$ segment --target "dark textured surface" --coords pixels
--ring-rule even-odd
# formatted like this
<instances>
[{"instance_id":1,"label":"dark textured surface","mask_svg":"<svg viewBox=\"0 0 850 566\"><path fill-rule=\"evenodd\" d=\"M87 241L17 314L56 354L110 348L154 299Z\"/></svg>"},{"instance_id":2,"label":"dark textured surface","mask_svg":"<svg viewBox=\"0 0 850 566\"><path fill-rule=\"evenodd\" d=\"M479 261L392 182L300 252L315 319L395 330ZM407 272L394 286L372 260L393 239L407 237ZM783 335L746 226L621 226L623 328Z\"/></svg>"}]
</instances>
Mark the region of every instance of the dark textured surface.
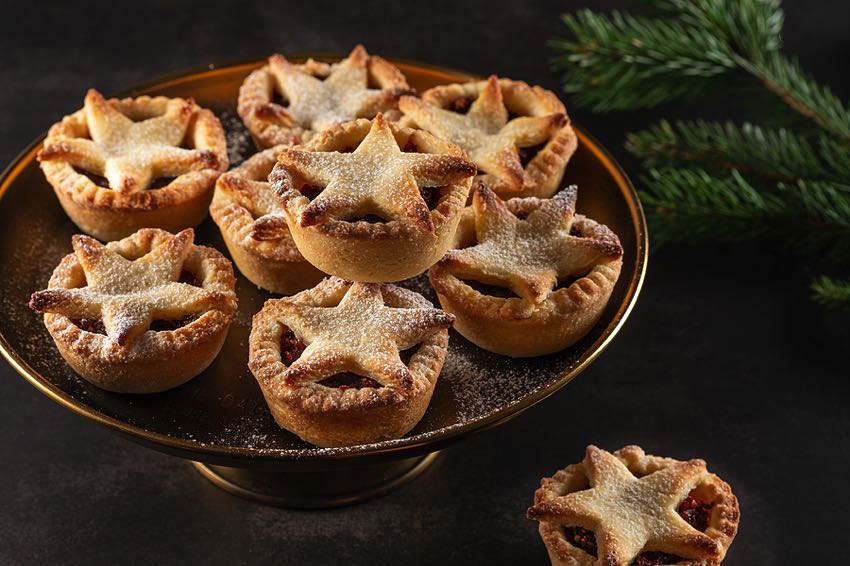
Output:
<instances>
[{"instance_id":1,"label":"dark textured surface","mask_svg":"<svg viewBox=\"0 0 850 566\"><path fill-rule=\"evenodd\" d=\"M782 253L751 245L723 247L669 247L653 257L643 295L628 324L606 353L580 378L547 402L502 427L454 446L418 481L380 499L351 508L321 512L292 512L247 503L216 490L181 461L144 449L74 415L46 399L3 363L0 379L0 564L187 563L511 564L548 562L534 525L523 517L539 477L581 457L584 445L592 442L609 449L636 442L651 452L684 458L701 457L735 488L742 505L742 526L725 564L842 564L847 560L835 551L845 534L850 493L842 486L850 461L850 393L843 358L848 348L847 315L825 313L807 301L805 285L809 275ZM347 10L319 2L245 7L236 2L204 7L172 2L138 3L123 8L85 7L78 2L5 14L0 24L0 48L4 89L0 90L0 161L6 162L57 118L78 107L87 86L110 92L162 73L219 60L305 50L345 51L361 40L375 53L423 60L484 74L493 72L556 88L558 78L549 72L543 39L561 31L556 15L572 6L563 2L499 7L490 2L409 5L368 2ZM787 2L786 48L845 98L850 96L848 14L843 2L802 2ZM572 108L572 115L636 172L620 148L624 133L660 117L660 112L598 117ZM664 112L726 117L740 110L719 96L701 107L682 105ZM599 9L614 3L592 2Z\"/></svg>"}]
</instances>

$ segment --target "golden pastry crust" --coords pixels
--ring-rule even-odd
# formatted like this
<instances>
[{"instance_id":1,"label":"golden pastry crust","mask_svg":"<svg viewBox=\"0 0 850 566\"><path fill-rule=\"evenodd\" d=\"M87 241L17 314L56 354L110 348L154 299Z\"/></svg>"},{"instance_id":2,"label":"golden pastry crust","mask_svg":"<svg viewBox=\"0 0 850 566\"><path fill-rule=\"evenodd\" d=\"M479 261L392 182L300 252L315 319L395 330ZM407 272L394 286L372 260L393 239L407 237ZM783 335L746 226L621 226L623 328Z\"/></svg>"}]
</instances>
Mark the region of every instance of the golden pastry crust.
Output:
<instances>
[{"instance_id":1,"label":"golden pastry crust","mask_svg":"<svg viewBox=\"0 0 850 566\"><path fill-rule=\"evenodd\" d=\"M309 59L302 64L289 63L280 53L270 56L268 64L251 73L240 87L237 110L260 149L282 144L299 144L309 141L320 131L333 124L359 118L372 118L380 111L393 118L398 118L397 104L399 96L413 92L400 70L381 57L368 54L363 45L357 45L348 56L340 62L330 64ZM286 105L274 101L277 94ZM373 83L380 88L369 88Z\"/></svg>"},{"instance_id":2,"label":"golden pastry crust","mask_svg":"<svg viewBox=\"0 0 850 566\"><path fill-rule=\"evenodd\" d=\"M642 552L666 553L664 564L682 566L714 566L721 563L737 532L740 515L738 502L729 485L707 470L703 460L680 461L645 454L639 446L627 446L611 454L589 445L584 462L568 466L551 477L544 478L535 494L534 505L528 511L529 518L540 521L539 530L554 566L627 566ZM678 510L687 497L710 506L703 531L686 522L684 513ZM577 528L592 535L590 549L569 542L565 528ZM587 550L595 550L595 556Z\"/></svg>"},{"instance_id":3,"label":"golden pastry crust","mask_svg":"<svg viewBox=\"0 0 850 566\"><path fill-rule=\"evenodd\" d=\"M393 282L420 274L440 258L450 246L476 169L458 147L439 140L426 132L399 127L378 114L373 121L362 119L331 127L305 146L282 148L269 180L282 206L295 243L306 259L322 271L350 280L370 282ZM428 190L433 196L429 206L424 195ZM378 215L378 222L370 221L371 215ZM307 195L318 190L313 199Z\"/></svg>"},{"instance_id":4,"label":"golden pastry crust","mask_svg":"<svg viewBox=\"0 0 850 566\"><path fill-rule=\"evenodd\" d=\"M288 298L267 301L262 310L254 317L250 339L249 365L278 424L307 441L322 447L347 446L398 438L409 432L424 415L445 358L452 316L431 306L421 295L393 285L353 283L332 276L313 288ZM365 384L342 388L332 382L340 376L367 380ZM281 350L282 340L299 340L303 351ZM400 359L400 350L416 348L407 364Z\"/></svg>"},{"instance_id":5,"label":"golden pastry crust","mask_svg":"<svg viewBox=\"0 0 850 566\"><path fill-rule=\"evenodd\" d=\"M50 129L38 156L41 168L68 216L84 232L104 240L124 238L142 227L154 227L174 231L199 224L206 215L216 178L228 167L226 144L223 128L213 113L196 105L193 100L149 96L106 100L92 88L86 96L84 108L64 118Z\"/></svg>"},{"instance_id":6,"label":"golden pastry crust","mask_svg":"<svg viewBox=\"0 0 850 566\"><path fill-rule=\"evenodd\" d=\"M210 211L212 217L220 229L225 243L231 256L242 274L257 286L273 292L288 295L312 287L324 278L325 274L306 261L296 247L283 216L283 210L275 198L267 181L268 176L276 162L276 155L283 146L277 146L254 155L240 166L224 174L218 179Z\"/></svg>"},{"instance_id":7,"label":"golden pastry crust","mask_svg":"<svg viewBox=\"0 0 850 566\"><path fill-rule=\"evenodd\" d=\"M156 229L142 229L127 238L104 245L87 236L77 235L72 238L74 253L65 256L53 273L47 289L33 294L29 307L44 314L44 322L62 356L78 374L100 388L119 393L147 393L164 391L184 383L204 370L219 352L236 309L235 282L231 263L215 249L192 244L193 230L187 229L175 235ZM159 320L176 321L174 330L154 330ZM190 275L196 284L178 282L181 277Z\"/></svg>"},{"instance_id":8,"label":"golden pastry crust","mask_svg":"<svg viewBox=\"0 0 850 566\"><path fill-rule=\"evenodd\" d=\"M530 86L524 82L490 76L488 80L438 86L424 92L421 99L406 95L400 99L399 106L404 115L402 124L420 127L445 140L459 145L479 168L479 179L503 198L534 196L544 198L553 195L560 185L567 164L577 147L577 139L564 107L555 94L538 86Z\"/></svg>"},{"instance_id":9,"label":"golden pastry crust","mask_svg":"<svg viewBox=\"0 0 850 566\"><path fill-rule=\"evenodd\" d=\"M456 236L456 242L469 247L450 250L443 259L429 270L429 279L444 309L456 315L455 329L478 346L492 352L515 357L531 357L559 351L575 343L595 325L604 310L619 275L622 263L622 249L615 234L606 227L580 215L575 215L576 187L570 187L548 200L531 198L502 201L481 183L473 191L473 222L468 220ZM499 297L474 288L476 284L494 286L510 291ZM562 288L556 288L560 281L565 283Z\"/></svg>"}]
</instances>

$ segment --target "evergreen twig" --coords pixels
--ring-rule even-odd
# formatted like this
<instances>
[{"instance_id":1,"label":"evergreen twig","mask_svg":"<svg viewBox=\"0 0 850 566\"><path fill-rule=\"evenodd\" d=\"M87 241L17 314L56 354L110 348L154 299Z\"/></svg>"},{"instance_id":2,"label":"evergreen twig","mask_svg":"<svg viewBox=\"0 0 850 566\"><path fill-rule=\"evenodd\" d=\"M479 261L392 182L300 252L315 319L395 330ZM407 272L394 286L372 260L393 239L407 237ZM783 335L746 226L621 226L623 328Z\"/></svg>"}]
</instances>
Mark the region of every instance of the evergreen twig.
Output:
<instances>
[{"instance_id":1,"label":"evergreen twig","mask_svg":"<svg viewBox=\"0 0 850 566\"><path fill-rule=\"evenodd\" d=\"M658 167L671 163L720 169L734 169L750 174L776 180L795 181L803 179L833 181L840 184L849 178L850 167L850 154L841 144L830 138L820 138L814 144L804 137L784 128L766 129L748 123L738 126L730 122L722 124L698 120L689 122L679 121L673 123L663 120L656 125L637 133L628 134L626 147L649 167Z\"/></svg>"},{"instance_id":2,"label":"evergreen twig","mask_svg":"<svg viewBox=\"0 0 850 566\"><path fill-rule=\"evenodd\" d=\"M800 130L789 125L767 128L747 123L741 125L700 121L663 121L643 131L627 135L627 148L649 168L643 179L642 197L651 218L654 244L672 241L736 241L756 237L781 237L805 253L816 254L821 261L850 261L850 110L827 86L821 85L805 74L796 61L780 54L783 13L779 0L648 0L662 12L660 17L634 16L618 12L606 15L584 10L562 17L574 38L550 40L556 68L564 74L564 90L577 94L577 101L597 111L628 110L654 106L680 98L696 97L734 73L747 75L806 120ZM850 305L850 282L823 277L812 283L812 294L819 303L835 307Z\"/></svg>"},{"instance_id":3,"label":"evergreen twig","mask_svg":"<svg viewBox=\"0 0 850 566\"><path fill-rule=\"evenodd\" d=\"M836 309L850 309L850 280L842 281L822 275L821 277L813 281L810 286L813 299L820 304L829 308Z\"/></svg>"}]
</instances>

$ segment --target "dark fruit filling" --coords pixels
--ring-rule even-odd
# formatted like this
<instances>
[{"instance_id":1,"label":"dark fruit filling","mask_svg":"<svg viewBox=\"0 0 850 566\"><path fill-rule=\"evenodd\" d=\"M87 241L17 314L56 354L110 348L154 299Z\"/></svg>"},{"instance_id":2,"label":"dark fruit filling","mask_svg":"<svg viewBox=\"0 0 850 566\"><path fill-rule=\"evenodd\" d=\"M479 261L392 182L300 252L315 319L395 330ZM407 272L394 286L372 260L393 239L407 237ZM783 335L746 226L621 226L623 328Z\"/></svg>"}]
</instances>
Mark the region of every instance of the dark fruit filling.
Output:
<instances>
[{"instance_id":1,"label":"dark fruit filling","mask_svg":"<svg viewBox=\"0 0 850 566\"><path fill-rule=\"evenodd\" d=\"M566 276L568 277L563 277L558 279L555 288L552 290L558 290L570 287L574 283L580 278L578 277Z\"/></svg>"},{"instance_id":2,"label":"dark fruit filling","mask_svg":"<svg viewBox=\"0 0 850 566\"><path fill-rule=\"evenodd\" d=\"M441 191L440 187L421 187L420 190L421 195L429 209L429 210L433 210L437 207L439 200L441 196Z\"/></svg>"},{"instance_id":3,"label":"dark fruit filling","mask_svg":"<svg viewBox=\"0 0 850 566\"><path fill-rule=\"evenodd\" d=\"M282 363L288 366L298 359L306 347L306 345L299 339L295 335L291 330L288 330L282 334L280 341L280 351Z\"/></svg>"},{"instance_id":4,"label":"dark fruit filling","mask_svg":"<svg viewBox=\"0 0 850 566\"><path fill-rule=\"evenodd\" d=\"M149 191L162 188L168 185L176 179L176 177L160 177L153 180L151 184L147 187Z\"/></svg>"},{"instance_id":5,"label":"dark fruit filling","mask_svg":"<svg viewBox=\"0 0 850 566\"><path fill-rule=\"evenodd\" d=\"M399 356L401 360L405 365L409 365L410 361L415 353L419 350L419 344L415 345L399 352Z\"/></svg>"},{"instance_id":6,"label":"dark fruit filling","mask_svg":"<svg viewBox=\"0 0 850 566\"><path fill-rule=\"evenodd\" d=\"M572 545L582 550L593 557L597 557L598 551L597 543L595 535L592 531L579 527L567 527L564 531L565 539ZM648 552L643 552L636 557L630 566L651 566L669 564L675 564L683 559L681 557L661 552L652 551Z\"/></svg>"},{"instance_id":7,"label":"dark fruit filling","mask_svg":"<svg viewBox=\"0 0 850 566\"><path fill-rule=\"evenodd\" d=\"M281 93L277 90L273 90L272 95L271 102L280 106L285 107L289 106L289 101L284 99Z\"/></svg>"},{"instance_id":8,"label":"dark fruit filling","mask_svg":"<svg viewBox=\"0 0 850 566\"><path fill-rule=\"evenodd\" d=\"M74 167L74 171L79 174L86 176L90 180L97 186L103 188L110 189L109 181L105 177L98 175L86 170Z\"/></svg>"},{"instance_id":9,"label":"dark fruit filling","mask_svg":"<svg viewBox=\"0 0 850 566\"><path fill-rule=\"evenodd\" d=\"M462 114L466 114L469 110L473 101L473 97L464 97L453 100L450 104L448 108L454 112Z\"/></svg>"},{"instance_id":10,"label":"dark fruit filling","mask_svg":"<svg viewBox=\"0 0 850 566\"><path fill-rule=\"evenodd\" d=\"M305 184L301 187L300 192L311 201L315 199L324 189L323 187L317 187L319 186Z\"/></svg>"},{"instance_id":11,"label":"dark fruit filling","mask_svg":"<svg viewBox=\"0 0 850 566\"><path fill-rule=\"evenodd\" d=\"M413 143L412 139L409 138L402 149L403 152L408 153L414 153L418 151L418 147Z\"/></svg>"},{"instance_id":12,"label":"dark fruit filling","mask_svg":"<svg viewBox=\"0 0 850 566\"><path fill-rule=\"evenodd\" d=\"M87 319L71 319L71 322L82 330L97 334L106 335L106 329L101 319Z\"/></svg>"},{"instance_id":13,"label":"dark fruit filling","mask_svg":"<svg viewBox=\"0 0 850 566\"><path fill-rule=\"evenodd\" d=\"M630 566L651 566L671 564L675 564L684 559L681 557L661 552L652 551L650 552L643 552L637 556Z\"/></svg>"},{"instance_id":14,"label":"dark fruit filling","mask_svg":"<svg viewBox=\"0 0 850 566\"><path fill-rule=\"evenodd\" d=\"M174 331L197 320L197 316L193 315L189 315L180 319L154 320L150 325L149 329L156 332L165 331Z\"/></svg>"},{"instance_id":15,"label":"dark fruit filling","mask_svg":"<svg viewBox=\"0 0 850 566\"><path fill-rule=\"evenodd\" d=\"M582 550L593 557L597 557L597 544L595 535L592 531L579 527L567 527L565 530L565 537L568 542L574 546Z\"/></svg>"},{"instance_id":16,"label":"dark fruit filling","mask_svg":"<svg viewBox=\"0 0 850 566\"><path fill-rule=\"evenodd\" d=\"M518 150L520 161L523 167L527 166L527 165L545 146L545 144L541 144L536 146L522 148L518 148Z\"/></svg>"},{"instance_id":17,"label":"dark fruit filling","mask_svg":"<svg viewBox=\"0 0 850 566\"><path fill-rule=\"evenodd\" d=\"M502 298L517 298L518 296L511 290L502 286L488 284L473 280L463 280L465 284L466 284L481 294Z\"/></svg>"},{"instance_id":18,"label":"dark fruit filling","mask_svg":"<svg viewBox=\"0 0 850 566\"><path fill-rule=\"evenodd\" d=\"M181 271L178 281L180 283L185 283L193 286L200 287L201 283L197 276L193 273L185 269Z\"/></svg>"},{"instance_id":19,"label":"dark fruit filling","mask_svg":"<svg viewBox=\"0 0 850 566\"><path fill-rule=\"evenodd\" d=\"M382 385L373 379L355 374L351 372L340 372L317 382L321 385L342 390L368 388L380 388ZM281 362L288 366L298 359L306 347L305 343L296 337L292 330L288 330L282 334L280 341ZM415 347L410 350L415 351Z\"/></svg>"},{"instance_id":20,"label":"dark fruit filling","mask_svg":"<svg viewBox=\"0 0 850 566\"><path fill-rule=\"evenodd\" d=\"M339 150L342 153L351 153L355 150L355 146L349 145L348 145Z\"/></svg>"},{"instance_id":21,"label":"dark fruit filling","mask_svg":"<svg viewBox=\"0 0 850 566\"><path fill-rule=\"evenodd\" d=\"M382 385L373 379L355 374L351 372L342 372L329 377L317 382L321 385L332 388L336 388L341 390L369 388L380 388Z\"/></svg>"},{"instance_id":22,"label":"dark fruit filling","mask_svg":"<svg viewBox=\"0 0 850 566\"><path fill-rule=\"evenodd\" d=\"M378 215L374 214L366 214L366 215L349 220L349 222L365 222L371 224L377 224L386 223L387 221L386 219Z\"/></svg>"},{"instance_id":23,"label":"dark fruit filling","mask_svg":"<svg viewBox=\"0 0 850 566\"><path fill-rule=\"evenodd\" d=\"M582 233L579 227L575 225L572 225L570 229L570 235L573 236L577 237L581 237Z\"/></svg>"},{"instance_id":24,"label":"dark fruit filling","mask_svg":"<svg viewBox=\"0 0 850 566\"><path fill-rule=\"evenodd\" d=\"M711 516L712 505L698 500L691 496L688 496L682 501L677 510L680 516L691 526L698 531L703 532L708 528Z\"/></svg>"}]
</instances>

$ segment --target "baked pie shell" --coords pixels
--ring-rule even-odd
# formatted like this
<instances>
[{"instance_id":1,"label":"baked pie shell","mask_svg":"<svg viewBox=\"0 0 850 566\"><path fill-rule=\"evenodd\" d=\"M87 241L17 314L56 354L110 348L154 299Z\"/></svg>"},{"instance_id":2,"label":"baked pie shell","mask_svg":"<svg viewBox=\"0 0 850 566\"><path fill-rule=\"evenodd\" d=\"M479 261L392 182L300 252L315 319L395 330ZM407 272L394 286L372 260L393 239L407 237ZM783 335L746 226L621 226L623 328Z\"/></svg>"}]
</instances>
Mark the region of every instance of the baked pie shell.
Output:
<instances>
[{"instance_id":1,"label":"baked pie shell","mask_svg":"<svg viewBox=\"0 0 850 566\"><path fill-rule=\"evenodd\" d=\"M738 501L730 486L716 475L709 473L697 485L694 491L702 497L704 501L712 503L712 512L706 534L718 543L720 554L714 559L688 559L677 562L675 566L715 566L720 564L737 533L740 511ZM538 530L546 548L553 566L597 566L599 560L567 541L563 526L547 521L540 521ZM548 500L587 488L587 476L582 463L572 464L541 481L541 486L535 493L534 504L538 505ZM639 476L644 476L675 463L675 459L645 454L639 446L630 445L616 451L612 454L622 461L631 472Z\"/></svg>"},{"instance_id":2,"label":"baked pie shell","mask_svg":"<svg viewBox=\"0 0 850 566\"><path fill-rule=\"evenodd\" d=\"M239 89L237 112L248 129L257 148L261 150L278 145L294 145L306 143L319 134L314 130L295 125L290 126L281 123L277 118L277 111L284 108L272 101L275 88L275 79L267 64L250 73ZM377 83L381 88L394 89L400 95L412 92L403 74L391 63L377 55L368 55L367 70L371 80ZM315 60L311 58L298 66L304 72L313 76L324 77L330 74L333 64ZM382 111L388 120L398 120L402 114L396 109L387 109Z\"/></svg>"},{"instance_id":3,"label":"baked pie shell","mask_svg":"<svg viewBox=\"0 0 850 566\"><path fill-rule=\"evenodd\" d=\"M503 199L514 197L530 197L549 198L557 191L561 184L566 166L577 148L578 142L577 136L568 119L566 124L558 130L524 168L524 182L519 191L493 175L482 173L477 176L476 180L482 181ZM530 86L525 82L500 77L499 83L505 105L510 110L529 116L543 116L555 114L567 115L566 108L553 92L538 86ZM427 103L446 109L456 100L464 98L477 98L488 83L485 80L436 86L423 92L421 98ZM405 125L405 118L400 122Z\"/></svg>"},{"instance_id":4,"label":"baked pie shell","mask_svg":"<svg viewBox=\"0 0 850 566\"><path fill-rule=\"evenodd\" d=\"M249 342L249 363L276 423L308 442L321 447L339 447L373 443L402 437L415 427L427 409L447 353L449 330L441 329L422 341L407 364L414 384L409 391L400 392L391 387L351 389L343 390L311 382L289 386L281 378L287 367L281 360L280 346L281 336L290 329L276 319L273 304L282 299L270 299L254 317ZM433 306L425 298L411 291L392 285L385 285L381 291L387 306L406 308L427 308ZM288 299L315 306L328 306L339 301L350 284L338 286L336 296L329 296L319 287L307 290Z\"/></svg>"},{"instance_id":5,"label":"baked pie shell","mask_svg":"<svg viewBox=\"0 0 850 566\"><path fill-rule=\"evenodd\" d=\"M308 261L324 272L349 280L368 282L395 282L421 274L441 258L451 246L473 179L469 177L459 182L446 185L435 209L431 210L432 232L407 224L399 220L376 224L331 219L314 226L303 227L298 224L294 204L306 206L308 199L302 195L283 203L291 233L298 249ZM341 151L359 144L370 131L371 120L359 119L327 128L303 148L312 151ZM421 152L467 158L466 153L454 144L447 143L424 131L399 126L391 123L390 127L400 148L412 141ZM279 163L268 178L273 186L280 184L295 185L295 175Z\"/></svg>"},{"instance_id":6,"label":"baked pie shell","mask_svg":"<svg viewBox=\"0 0 850 566\"><path fill-rule=\"evenodd\" d=\"M227 189L228 185L241 179L265 182L275 163L278 146L256 154L239 166L219 177L210 208L210 214L220 229L223 239L232 259L241 273L257 286L275 293L290 295L312 287L327 276L303 258L290 234L271 240L258 240L252 236L255 220L250 210L238 202Z\"/></svg>"},{"instance_id":7,"label":"baked pie shell","mask_svg":"<svg viewBox=\"0 0 850 566\"><path fill-rule=\"evenodd\" d=\"M184 173L163 188L143 190L127 194L98 186L89 178L75 170L71 163L61 160L40 160L40 166L66 214L83 232L105 241L117 240L129 236L141 228L152 227L175 233L184 228L197 226L206 217L216 180L228 165L225 134L220 122L209 109L199 108L187 129L185 141L189 147L214 152L218 166ZM108 103L130 118L161 115L170 98L141 96L136 98L108 99ZM89 137L85 110L81 109L50 127L44 145L70 138Z\"/></svg>"},{"instance_id":8,"label":"baked pie shell","mask_svg":"<svg viewBox=\"0 0 850 566\"><path fill-rule=\"evenodd\" d=\"M622 257L601 260L584 276L573 282L570 286L552 291L541 304L535 305L526 299L517 297L505 298L482 294L453 274L451 267L438 263L429 270L428 276L443 309L455 315L454 329L476 345L488 351L512 357L533 357L560 351L576 343L594 327L604 311L621 271ZM572 227L582 235L617 239L609 228L577 213ZM474 238L474 221L471 207L467 207L453 241L456 246L468 245ZM504 202L514 212L520 205L519 199Z\"/></svg>"},{"instance_id":9,"label":"baked pie shell","mask_svg":"<svg viewBox=\"0 0 850 566\"><path fill-rule=\"evenodd\" d=\"M229 312L215 309L205 312L195 320L173 331L148 331L126 346L120 346L105 335L90 332L82 329L64 315L53 313L44 313L44 322L61 355L78 374L99 388L118 393L150 393L161 392L181 385L205 370L218 354L223 344L235 312L235 308ZM202 281L202 288L234 295L235 280L231 264L222 254L213 248L194 245L184 262L184 267ZM143 229L129 237L106 245L127 258L141 257L171 234L155 229ZM64 256L49 280L48 288L74 288L85 286L85 274L74 253Z\"/></svg>"}]
</instances>

